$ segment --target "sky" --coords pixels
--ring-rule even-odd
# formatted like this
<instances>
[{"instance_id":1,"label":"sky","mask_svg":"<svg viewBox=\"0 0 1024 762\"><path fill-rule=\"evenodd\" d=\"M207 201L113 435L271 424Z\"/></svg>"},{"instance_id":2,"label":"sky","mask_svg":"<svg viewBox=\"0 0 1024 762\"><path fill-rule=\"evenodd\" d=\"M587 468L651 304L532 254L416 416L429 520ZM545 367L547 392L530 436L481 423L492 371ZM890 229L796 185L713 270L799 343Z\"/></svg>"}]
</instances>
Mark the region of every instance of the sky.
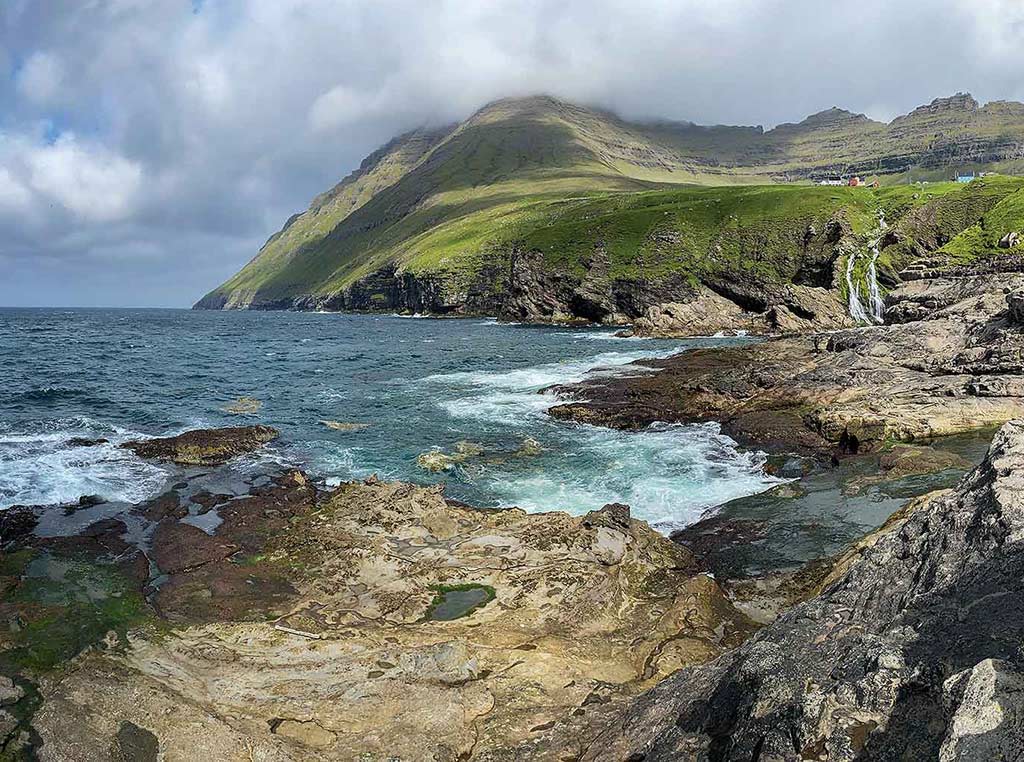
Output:
<instances>
[{"instance_id":1,"label":"sky","mask_svg":"<svg viewBox=\"0 0 1024 762\"><path fill-rule=\"evenodd\" d=\"M837 105L884 121L940 96L968 90L980 101L1024 98L1024 0L442 0L0 0L0 306L188 306L251 259L268 236L390 137L415 126L456 121L498 97L546 93L636 117L773 126Z\"/></svg>"}]
</instances>

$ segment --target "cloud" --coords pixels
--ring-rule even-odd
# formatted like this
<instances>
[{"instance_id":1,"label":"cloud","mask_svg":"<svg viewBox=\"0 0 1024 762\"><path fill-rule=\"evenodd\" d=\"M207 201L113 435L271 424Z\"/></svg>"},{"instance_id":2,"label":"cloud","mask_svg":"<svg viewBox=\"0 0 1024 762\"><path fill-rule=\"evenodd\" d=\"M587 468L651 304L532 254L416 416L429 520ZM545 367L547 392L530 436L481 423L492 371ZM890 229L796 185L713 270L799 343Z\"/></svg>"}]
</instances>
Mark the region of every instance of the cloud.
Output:
<instances>
[{"instance_id":1,"label":"cloud","mask_svg":"<svg viewBox=\"0 0 1024 762\"><path fill-rule=\"evenodd\" d=\"M310 110L310 123L312 128L316 133L340 127L366 116L372 106L370 98L344 85L337 85L315 99Z\"/></svg>"},{"instance_id":2,"label":"cloud","mask_svg":"<svg viewBox=\"0 0 1024 762\"><path fill-rule=\"evenodd\" d=\"M46 52L35 52L28 58L17 77L17 89L27 100L36 104L48 104L55 100L59 94L64 77L64 71L62 62L56 55Z\"/></svg>"},{"instance_id":3,"label":"cloud","mask_svg":"<svg viewBox=\"0 0 1024 762\"><path fill-rule=\"evenodd\" d=\"M270 233L394 134L420 124L452 122L497 97L544 92L617 110L628 116L685 119L703 123L778 124L835 105L887 119L939 96L969 89L979 100L1024 98L1024 8L1018 0L864 0L855 4L799 0L216 0L192 3L143 0L8 0L0 6L0 254L17 265L18 279L0 279L0 304L26 299L45 304L55 265L78 273L63 300L135 301L141 293L164 304L186 305L247 261Z\"/></svg>"},{"instance_id":4,"label":"cloud","mask_svg":"<svg viewBox=\"0 0 1024 762\"><path fill-rule=\"evenodd\" d=\"M101 147L81 145L71 133L61 136L54 144L32 149L26 158L31 187L43 196L58 203L82 220L89 222L110 222L126 218L136 207L143 177L142 166Z\"/></svg>"},{"instance_id":5,"label":"cloud","mask_svg":"<svg viewBox=\"0 0 1024 762\"><path fill-rule=\"evenodd\" d=\"M15 179L13 175L7 169L0 167L0 212L10 212L23 213L29 210L32 199L31 194L25 186Z\"/></svg>"}]
</instances>

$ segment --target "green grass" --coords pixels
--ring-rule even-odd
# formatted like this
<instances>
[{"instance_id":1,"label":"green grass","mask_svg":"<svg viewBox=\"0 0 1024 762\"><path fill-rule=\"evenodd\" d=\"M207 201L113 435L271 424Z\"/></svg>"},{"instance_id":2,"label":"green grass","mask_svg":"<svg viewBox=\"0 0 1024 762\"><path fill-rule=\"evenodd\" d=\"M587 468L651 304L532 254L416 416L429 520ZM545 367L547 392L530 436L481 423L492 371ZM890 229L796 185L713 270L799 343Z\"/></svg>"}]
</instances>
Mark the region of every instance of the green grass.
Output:
<instances>
[{"instance_id":1,"label":"green grass","mask_svg":"<svg viewBox=\"0 0 1024 762\"><path fill-rule=\"evenodd\" d=\"M1024 231L1024 185L1020 185L1017 189L1003 198L984 214L979 222L967 228L942 247L937 254L946 256L952 264L965 264L981 257L994 255L1005 251L998 248L998 241L1008 233ZM1015 251L1024 251L1019 244Z\"/></svg>"},{"instance_id":2,"label":"green grass","mask_svg":"<svg viewBox=\"0 0 1024 762\"><path fill-rule=\"evenodd\" d=\"M897 271L915 259L921 246L934 251L929 257L952 264L964 263L996 251L996 242L1007 232L1024 228L1024 198L1020 193L1024 188L1024 178L1004 176L990 176L964 185L942 184L948 189L925 204L911 208L895 226L903 241L885 248L879 262L881 268Z\"/></svg>"},{"instance_id":3,"label":"green grass","mask_svg":"<svg viewBox=\"0 0 1024 762\"><path fill-rule=\"evenodd\" d=\"M496 102L457 127L406 135L373 154L359 171L320 198L267 243L258 256L216 292L240 301L287 302L298 295L331 296L388 265L416 274L433 274L456 293L470 284L487 264L500 264L517 247L540 250L551 267L579 274L597 246L608 252L612 277L699 277L738 271L766 281L793 277L802 231L840 213L858 236L873 230L879 210L893 223L906 219L908 238L936 238L935 249L974 224L1006 193L998 177L965 187L941 181L922 185L887 185L877 189L780 184L787 181L855 173L888 181L915 177L913 162L927 158L939 133L943 139L1000 140L1019 134L1024 142L1024 107L1001 103L984 108L924 109L887 126L837 109L766 132L753 128L628 123L610 114L542 97ZM894 249L884 257L886 268L900 268L914 255L909 249ZM915 179L946 179L960 167L938 166L919 173ZM979 243L964 240L966 250Z\"/></svg>"}]
</instances>

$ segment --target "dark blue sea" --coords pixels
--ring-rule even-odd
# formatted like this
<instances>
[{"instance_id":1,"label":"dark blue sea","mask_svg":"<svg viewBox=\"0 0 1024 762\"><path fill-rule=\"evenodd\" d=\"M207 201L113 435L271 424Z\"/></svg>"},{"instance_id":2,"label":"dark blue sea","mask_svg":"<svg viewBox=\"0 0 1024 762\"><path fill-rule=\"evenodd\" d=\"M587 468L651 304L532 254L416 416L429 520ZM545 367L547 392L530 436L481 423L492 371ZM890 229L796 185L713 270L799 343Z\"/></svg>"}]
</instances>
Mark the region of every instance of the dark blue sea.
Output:
<instances>
[{"instance_id":1,"label":"dark blue sea","mask_svg":"<svg viewBox=\"0 0 1024 762\"><path fill-rule=\"evenodd\" d=\"M142 460L116 446L127 439L175 434L191 428L262 423L281 429L282 439L238 467L257 470L270 464L298 465L330 483L366 476L448 484L447 495L481 506L519 506L528 510L562 509L579 513L612 502L629 503L637 516L667 529L694 521L706 508L770 487L778 481L764 475L762 454L741 451L713 425L654 425L649 431L628 433L553 421L544 413L556 400L538 390L598 373L622 372L627 363L736 339L642 340L615 338L610 330L520 326L487 320L448 320L336 314L133 310L0 309L0 505L60 503L95 493L109 500L135 502L160 493L174 476L171 470ZM418 456L435 451L460 457L437 474L421 468ZM111 443L94 447L68 447L70 437L105 437Z\"/></svg>"}]
</instances>

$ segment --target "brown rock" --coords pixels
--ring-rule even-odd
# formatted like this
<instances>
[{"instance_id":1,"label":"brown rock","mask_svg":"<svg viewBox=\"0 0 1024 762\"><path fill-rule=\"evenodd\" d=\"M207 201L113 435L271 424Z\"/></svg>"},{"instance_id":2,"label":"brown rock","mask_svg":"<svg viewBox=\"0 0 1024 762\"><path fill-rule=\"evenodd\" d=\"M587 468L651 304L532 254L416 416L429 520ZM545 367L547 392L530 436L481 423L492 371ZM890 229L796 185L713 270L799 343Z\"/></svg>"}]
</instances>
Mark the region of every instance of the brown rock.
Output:
<instances>
[{"instance_id":1,"label":"brown rock","mask_svg":"<svg viewBox=\"0 0 1024 762\"><path fill-rule=\"evenodd\" d=\"M171 461L180 465L193 466L207 466L220 465L237 456L255 451L280 435L276 430L266 426L257 426L194 430L172 437L125 442L122 447L131 450L141 457Z\"/></svg>"},{"instance_id":2,"label":"brown rock","mask_svg":"<svg viewBox=\"0 0 1024 762\"><path fill-rule=\"evenodd\" d=\"M743 640L755 626L729 603L716 581L698 571L689 553L628 515L626 506L612 505L583 518L560 513L528 514L520 510L482 511L448 503L440 489L392 483L347 484L312 503L313 488L294 476L219 508L224 522L208 540L166 518L153 541L172 574L155 597L158 608L201 624L160 633L134 632L126 654L93 652L81 658L74 673L44 686L44 708L34 720L45 745L55 753L70 747L86 757L109 744L109 736L92 737L67 723L68 716L88 716L93 727L113 728L126 718L154 732L167 759L192 758L199 742L208 756L247 746L260 759L435 758L518 758L508 749L549 734L560 717L588 727L645 686L687 664L701 663ZM461 618L435 622L424 617L440 587L468 586L494 590L494 600ZM276 602L286 615L269 623L265 607L275 572L292 593ZM557 758L578 749L579 733L574 729L547 742L545 749ZM241 548L232 558L223 558L227 541ZM272 503L281 517L267 518L265 508Z\"/></svg>"}]
</instances>

